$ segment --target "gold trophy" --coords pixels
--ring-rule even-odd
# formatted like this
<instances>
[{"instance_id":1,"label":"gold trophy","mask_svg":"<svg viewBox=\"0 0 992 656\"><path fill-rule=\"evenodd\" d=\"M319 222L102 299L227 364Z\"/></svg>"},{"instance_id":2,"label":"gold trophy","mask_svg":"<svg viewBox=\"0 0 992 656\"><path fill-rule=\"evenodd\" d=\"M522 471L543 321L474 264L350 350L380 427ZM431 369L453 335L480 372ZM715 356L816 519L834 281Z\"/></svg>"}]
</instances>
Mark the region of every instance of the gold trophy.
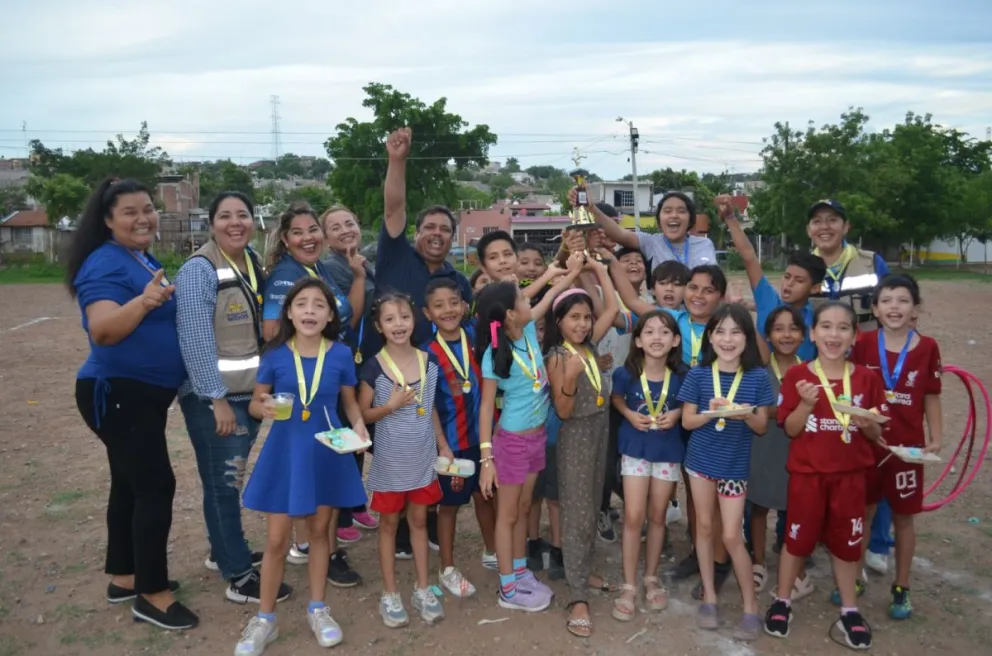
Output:
<instances>
[{"instance_id":1,"label":"gold trophy","mask_svg":"<svg viewBox=\"0 0 992 656\"><path fill-rule=\"evenodd\" d=\"M588 248L588 233L597 228L593 215L588 209L589 205L589 199L587 190L585 186L585 179L590 174L578 166L584 158L576 147L573 151L573 161L577 167L569 173L576 184L576 206L571 209L569 215L571 222L563 231L561 247L557 257L558 264L563 266L570 253L565 238L565 234L571 231L578 231L582 232ZM588 258L590 254L587 249L583 252Z\"/></svg>"}]
</instances>

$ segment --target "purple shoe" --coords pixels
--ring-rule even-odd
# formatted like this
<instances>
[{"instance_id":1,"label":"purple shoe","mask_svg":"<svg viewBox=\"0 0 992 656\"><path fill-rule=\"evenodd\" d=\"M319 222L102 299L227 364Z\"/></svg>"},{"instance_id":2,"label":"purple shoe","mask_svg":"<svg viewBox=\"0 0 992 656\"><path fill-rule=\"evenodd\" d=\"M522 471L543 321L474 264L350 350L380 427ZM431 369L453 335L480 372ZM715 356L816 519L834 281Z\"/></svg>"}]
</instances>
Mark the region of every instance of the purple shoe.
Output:
<instances>
[{"instance_id":1,"label":"purple shoe","mask_svg":"<svg viewBox=\"0 0 992 656\"><path fill-rule=\"evenodd\" d=\"M518 589L522 588L531 592L543 598L547 599L548 603L554 598L554 591L548 586L542 582L528 569L523 576L516 581Z\"/></svg>"},{"instance_id":2,"label":"purple shoe","mask_svg":"<svg viewBox=\"0 0 992 656\"><path fill-rule=\"evenodd\" d=\"M508 597L503 594L502 589L498 594L498 605L503 608L511 610L517 610L527 612L537 612L545 610L551 604L551 599L527 588L521 588L519 580L514 593Z\"/></svg>"}]
</instances>

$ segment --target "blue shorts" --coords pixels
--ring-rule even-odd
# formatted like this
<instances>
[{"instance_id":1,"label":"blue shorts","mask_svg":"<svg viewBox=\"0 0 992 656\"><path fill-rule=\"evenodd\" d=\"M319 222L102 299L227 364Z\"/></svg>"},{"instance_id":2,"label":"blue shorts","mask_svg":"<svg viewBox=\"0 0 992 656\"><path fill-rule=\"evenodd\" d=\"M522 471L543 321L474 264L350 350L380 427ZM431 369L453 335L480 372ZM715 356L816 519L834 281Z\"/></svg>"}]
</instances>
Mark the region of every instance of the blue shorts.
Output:
<instances>
[{"instance_id":1,"label":"blue shorts","mask_svg":"<svg viewBox=\"0 0 992 656\"><path fill-rule=\"evenodd\" d=\"M477 445L466 449L452 452L455 458L469 460L475 462L475 474L468 478L463 478L443 475L439 475L438 479L442 492L442 498L438 505L456 507L466 505L471 501L473 493L480 490L480 469L481 449Z\"/></svg>"}]
</instances>

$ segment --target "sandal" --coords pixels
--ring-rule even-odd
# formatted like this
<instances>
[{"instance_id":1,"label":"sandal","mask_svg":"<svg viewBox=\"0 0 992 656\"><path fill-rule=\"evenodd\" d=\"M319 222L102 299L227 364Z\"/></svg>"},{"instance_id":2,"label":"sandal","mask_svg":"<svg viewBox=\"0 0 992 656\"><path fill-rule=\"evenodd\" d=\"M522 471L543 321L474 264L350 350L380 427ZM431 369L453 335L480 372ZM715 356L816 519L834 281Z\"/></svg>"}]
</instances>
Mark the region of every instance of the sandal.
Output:
<instances>
[{"instance_id":1,"label":"sandal","mask_svg":"<svg viewBox=\"0 0 992 656\"><path fill-rule=\"evenodd\" d=\"M621 587L621 594L614 601L612 614L614 618L620 621L627 622L633 620L636 614L636 587L629 584L623 584Z\"/></svg>"},{"instance_id":2,"label":"sandal","mask_svg":"<svg viewBox=\"0 0 992 656\"><path fill-rule=\"evenodd\" d=\"M618 588L609 583L606 579L597 575L590 575L587 581L588 587L604 593L613 593L618 591L622 588ZM593 583L594 579L599 579L600 583L597 585Z\"/></svg>"},{"instance_id":3,"label":"sandal","mask_svg":"<svg viewBox=\"0 0 992 656\"><path fill-rule=\"evenodd\" d=\"M810 596L815 590L811 575L807 572L805 577L796 579L793 586L790 601L794 602ZM773 598L777 598L777 589L773 588L768 591Z\"/></svg>"},{"instance_id":4,"label":"sandal","mask_svg":"<svg viewBox=\"0 0 992 656\"><path fill-rule=\"evenodd\" d=\"M662 611L666 609L668 605L668 590L663 586L659 584L659 579L655 576L644 577L646 607L652 611Z\"/></svg>"},{"instance_id":5,"label":"sandal","mask_svg":"<svg viewBox=\"0 0 992 656\"><path fill-rule=\"evenodd\" d=\"M768 575L767 570L763 565L754 564L752 567L755 593L759 593L762 592L767 584L767 579Z\"/></svg>"},{"instance_id":6,"label":"sandal","mask_svg":"<svg viewBox=\"0 0 992 656\"><path fill-rule=\"evenodd\" d=\"M577 618L569 617L566 623L567 630L574 636L582 638L589 638L592 633L592 623L590 618ZM566 608L570 614L575 606L579 604L585 605L588 613L589 611L588 604L584 601L578 601L569 603Z\"/></svg>"}]
</instances>

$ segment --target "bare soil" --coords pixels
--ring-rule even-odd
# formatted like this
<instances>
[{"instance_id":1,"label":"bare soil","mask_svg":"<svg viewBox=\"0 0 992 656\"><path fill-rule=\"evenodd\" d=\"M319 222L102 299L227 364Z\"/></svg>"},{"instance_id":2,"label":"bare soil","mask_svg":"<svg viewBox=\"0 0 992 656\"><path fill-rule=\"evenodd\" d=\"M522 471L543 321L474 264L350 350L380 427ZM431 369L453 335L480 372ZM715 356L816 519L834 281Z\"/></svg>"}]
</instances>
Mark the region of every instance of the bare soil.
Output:
<instances>
[{"instance_id":1,"label":"bare soil","mask_svg":"<svg viewBox=\"0 0 992 656\"><path fill-rule=\"evenodd\" d=\"M170 551L171 575L184 583L179 597L202 616L199 629L174 635L132 622L129 607L109 607L104 599L107 579L103 572L108 471L103 447L78 418L73 395L74 376L88 349L76 306L57 285L9 285L0 289L0 656L63 654L229 654L254 607L225 602L222 581L202 566L207 550L195 462L177 405L169 421L170 448L178 483ZM447 619L430 628L414 616L410 628L391 630L383 626L376 611L380 588L374 532L349 549L353 564L365 578L365 586L349 590L328 589L328 600L347 637L336 651L345 654L577 653L596 654L826 654L844 651L826 637L836 612L827 599L832 585L825 555L819 553L813 571L818 592L797 604L791 637L785 641L764 637L747 646L728 637L740 614L739 594L732 580L725 587L721 606L724 628L711 634L695 629L689 582L678 587L669 610L624 624L612 619L610 597L593 592L594 637L584 641L566 634L563 603L531 616L499 610L494 600L495 575L483 569L479 559L482 547L470 509L460 515L457 555L463 570L482 592L462 602L445 597ZM890 580L873 574L862 608L875 630L875 654L986 653L992 638L992 524L987 500L992 496L992 474L986 467L966 493L952 504L918 519L919 544L913 582L914 618L898 624L885 615ZM962 366L992 382L992 286L976 282L923 282L927 310L920 322L921 329L939 339L945 363ZM287 579L298 591L280 606L281 638L268 650L272 655L320 653L305 624L306 568L287 566ZM945 458L950 456L965 426L966 398L959 383L948 378L945 390ZM601 570L611 581L620 581L619 544L596 544ZM261 517L248 511L245 518L249 539L259 546L264 538ZM399 578L406 597L413 584L413 564L399 563ZM688 551L682 525L671 530L679 557ZM479 620L501 618L508 621L478 626ZM770 554L770 572L778 561ZM979 417L982 433L988 419Z\"/></svg>"}]
</instances>

